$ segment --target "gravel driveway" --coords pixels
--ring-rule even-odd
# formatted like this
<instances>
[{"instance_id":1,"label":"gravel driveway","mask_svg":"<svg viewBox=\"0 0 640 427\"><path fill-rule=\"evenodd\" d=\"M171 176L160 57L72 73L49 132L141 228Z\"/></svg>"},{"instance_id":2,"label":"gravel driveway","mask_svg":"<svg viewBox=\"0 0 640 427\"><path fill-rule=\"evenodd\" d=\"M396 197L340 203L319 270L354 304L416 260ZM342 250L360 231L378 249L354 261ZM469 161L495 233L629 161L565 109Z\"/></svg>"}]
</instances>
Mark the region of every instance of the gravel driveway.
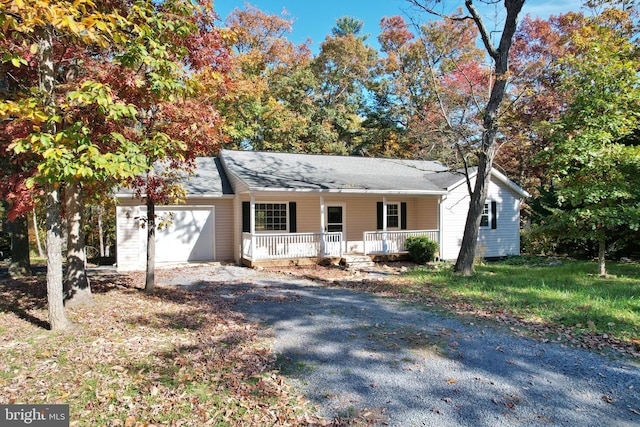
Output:
<instances>
[{"instance_id":1,"label":"gravel driveway","mask_svg":"<svg viewBox=\"0 0 640 427\"><path fill-rule=\"evenodd\" d=\"M278 356L279 367L319 410L326 417L361 415L395 426L640 426L640 368L588 352L514 336L506 331L461 322L418 308L366 293L343 289L328 288L313 282L236 267L221 266L190 268L188 274L181 274L177 269L158 273L158 283L211 288L217 295L234 303L235 309L263 325L273 341L273 350Z\"/></svg>"}]
</instances>

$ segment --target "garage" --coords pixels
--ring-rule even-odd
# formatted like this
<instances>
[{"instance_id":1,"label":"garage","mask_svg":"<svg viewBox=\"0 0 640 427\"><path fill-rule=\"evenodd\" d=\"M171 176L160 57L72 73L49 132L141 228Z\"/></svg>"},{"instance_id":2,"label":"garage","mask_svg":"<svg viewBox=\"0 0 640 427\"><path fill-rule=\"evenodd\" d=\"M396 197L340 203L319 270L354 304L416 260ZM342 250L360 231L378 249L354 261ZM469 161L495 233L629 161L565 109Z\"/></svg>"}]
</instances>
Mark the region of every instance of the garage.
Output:
<instances>
[{"instance_id":1,"label":"garage","mask_svg":"<svg viewBox=\"0 0 640 427\"><path fill-rule=\"evenodd\" d=\"M156 207L156 223L160 225L156 231L156 262L177 262L210 261L215 259L214 217L214 206L172 206L170 207Z\"/></svg>"}]
</instances>

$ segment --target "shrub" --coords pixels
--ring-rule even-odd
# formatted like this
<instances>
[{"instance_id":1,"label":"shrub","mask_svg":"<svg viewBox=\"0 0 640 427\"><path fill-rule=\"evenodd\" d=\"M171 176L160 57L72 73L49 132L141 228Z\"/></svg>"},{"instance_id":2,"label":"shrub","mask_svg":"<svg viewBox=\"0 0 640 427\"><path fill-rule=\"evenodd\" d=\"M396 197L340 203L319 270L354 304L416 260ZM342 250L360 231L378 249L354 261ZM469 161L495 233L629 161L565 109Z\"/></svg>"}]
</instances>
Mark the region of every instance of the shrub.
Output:
<instances>
[{"instance_id":1,"label":"shrub","mask_svg":"<svg viewBox=\"0 0 640 427\"><path fill-rule=\"evenodd\" d=\"M418 264L424 264L433 260L435 255L439 248L438 243L425 236L412 236L406 239L406 247L408 251L410 260Z\"/></svg>"}]
</instances>

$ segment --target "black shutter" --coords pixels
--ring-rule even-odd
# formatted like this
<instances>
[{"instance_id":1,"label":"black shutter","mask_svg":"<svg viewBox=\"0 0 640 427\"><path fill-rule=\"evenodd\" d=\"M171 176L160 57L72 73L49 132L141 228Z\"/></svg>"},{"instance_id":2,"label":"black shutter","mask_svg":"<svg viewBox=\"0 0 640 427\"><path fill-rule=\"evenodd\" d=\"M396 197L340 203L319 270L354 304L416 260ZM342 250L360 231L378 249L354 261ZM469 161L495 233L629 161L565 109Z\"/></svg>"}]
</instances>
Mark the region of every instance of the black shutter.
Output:
<instances>
[{"instance_id":1,"label":"black shutter","mask_svg":"<svg viewBox=\"0 0 640 427\"><path fill-rule=\"evenodd\" d=\"M250 202L246 201L242 202L242 231L245 232L250 232L250 223L251 225L250 216Z\"/></svg>"},{"instance_id":2,"label":"black shutter","mask_svg":"<svg viewBox=\"0 0 640 427\"><path fill-rule=\"evenodd\" d=\"M298 232L297 231L297 223L296 225L297 220L296 203L294 202L289 202L289 232L294 233Z\"/></svg>"},{"instance_id":3,"label":"black shutter","mask_svg":"<svg viewBox=\"0 0 640 427\"><path fill-rule=\"evenodd\" d=\"M377 229L382 231L383 227L383 202L377 202Z\"/></svg>"},{"instance_id":4,"label":"black shutter","mask_svg":"<svg viewBox=\"0 0 640 427\"><path fill-rule=\"evenodd\" d=\"M496 229L497 227L497 202L492 200L491 205L491 229Z\"/></svg>"},{"instance_id":5,"label":"black shutter","mask_svg":"<svg viewBox=\"0 0 640 427\"><path fill-rule=\"evenodd\" d=\"M401 213L400 211L401 217L401 229L406 231L407 227L407 203L402 201L401 206Z\"/></svg>"}]
</instances>

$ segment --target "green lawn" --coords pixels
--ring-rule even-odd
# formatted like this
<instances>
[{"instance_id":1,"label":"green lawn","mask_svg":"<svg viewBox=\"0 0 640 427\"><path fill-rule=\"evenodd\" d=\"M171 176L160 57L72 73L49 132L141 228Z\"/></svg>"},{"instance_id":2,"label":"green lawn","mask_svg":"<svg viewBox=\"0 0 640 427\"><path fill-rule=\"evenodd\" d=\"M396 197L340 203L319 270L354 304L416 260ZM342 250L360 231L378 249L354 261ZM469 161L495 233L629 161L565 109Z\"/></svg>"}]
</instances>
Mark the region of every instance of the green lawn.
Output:
<instances>
[{"instance_id":1,"label":"green lawn","mask_svg":"<svg viewBox=\"0 0 640 427\"><path fill-rule=\"evenodd\" d=\"M440 299L450 306L464 307L471 312L491 313L491 317L516 317L521 324L540 331L547 327L550 337L557 333L563 333L568 340L593 340L626 346L630 352L640 352L640 263L608 263L609 278L598 277L596 262L528 257L523 256L477 266L474 277L462 277L454 275L450 267L435 269L419 267L406 273L402 282L402 293Z\"/></svg>"}]
</instances>

